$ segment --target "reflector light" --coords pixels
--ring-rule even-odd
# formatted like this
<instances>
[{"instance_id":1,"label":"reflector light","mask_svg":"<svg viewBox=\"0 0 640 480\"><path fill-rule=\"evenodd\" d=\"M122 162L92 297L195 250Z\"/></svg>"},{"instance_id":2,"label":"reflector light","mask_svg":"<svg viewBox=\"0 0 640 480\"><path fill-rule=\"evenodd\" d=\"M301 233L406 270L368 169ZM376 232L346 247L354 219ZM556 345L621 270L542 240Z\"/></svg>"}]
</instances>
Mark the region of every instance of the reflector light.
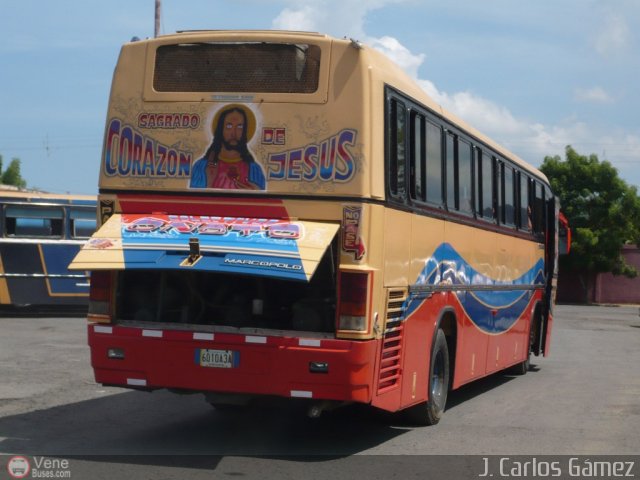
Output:
<instances>
[{"instance_id":1,"label":"reflector light","mask_svg":"<svg viewBox=\"0 0 640 480\"><path fill-rule=\"evenodd\" d=\"M340 315L338 329L341 330L366 331L367 329L366 316L358 316Z\"/></svg>"}]
</instances>

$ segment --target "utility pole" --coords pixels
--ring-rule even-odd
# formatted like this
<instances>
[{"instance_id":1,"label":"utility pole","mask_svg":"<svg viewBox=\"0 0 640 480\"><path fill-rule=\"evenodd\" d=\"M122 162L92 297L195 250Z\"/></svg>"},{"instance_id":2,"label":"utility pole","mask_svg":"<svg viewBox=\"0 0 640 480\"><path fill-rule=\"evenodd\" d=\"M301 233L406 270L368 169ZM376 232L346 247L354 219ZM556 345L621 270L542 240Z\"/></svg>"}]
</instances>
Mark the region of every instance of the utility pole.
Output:
<instances>
[{"instance_id":1,"label":"utility pole","mask_svg":"<svg viewBox=\"0 0 640 480\"><path fill-rule=\"evenodd\" d=\"M161 4L161 0L155 0L155 22L154 37L156 37L160 34Z\"/></svg>"}]
</instances>

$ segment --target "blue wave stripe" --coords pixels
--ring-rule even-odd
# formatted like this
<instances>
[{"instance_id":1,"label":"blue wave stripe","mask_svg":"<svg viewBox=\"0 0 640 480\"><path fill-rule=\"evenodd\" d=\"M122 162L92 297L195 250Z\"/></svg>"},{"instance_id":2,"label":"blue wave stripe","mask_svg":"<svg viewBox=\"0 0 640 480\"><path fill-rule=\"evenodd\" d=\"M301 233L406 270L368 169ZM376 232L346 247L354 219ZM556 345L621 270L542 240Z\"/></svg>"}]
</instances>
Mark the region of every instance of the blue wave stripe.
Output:
<instances>
[{"instance_id":1,"label":"blue wave stripe","mask_svg":"<svg viewBox=\"0 0 640 480\"><path fill-rule=\"evenodd\" d=\"M495 308L487 307L484 303L480 302L470 292L466 292L462 298L458 297L466 313L474 324L487 333L496 334L502 333L510 329L522 314L527 307L532 296L532 291L520 291L520 296L516 301L507 307Z\"/></svg>"},{"instance_id":2,"label":"blue wave stripe","mask_svg":"<svg viewBox=\"0 0 640 480\"><path fill-rule=\"evenodd\" d=\"M479 272L474 268L448 243L442 243L427 261L416 281L416 285L427 286L445 285L476 286L491 286L544 285L544 260L540 259L524 274L513 280L499 280L493 279ZM512 327L527 307L533 295L532 290L521 290L495 291L454 291L464 310L474 324L487 333L494 334L503 333ZM407 300L406 311L407 317L416 311L425 300L422 298L411 297Z\"/></svg>"}]
</instances>

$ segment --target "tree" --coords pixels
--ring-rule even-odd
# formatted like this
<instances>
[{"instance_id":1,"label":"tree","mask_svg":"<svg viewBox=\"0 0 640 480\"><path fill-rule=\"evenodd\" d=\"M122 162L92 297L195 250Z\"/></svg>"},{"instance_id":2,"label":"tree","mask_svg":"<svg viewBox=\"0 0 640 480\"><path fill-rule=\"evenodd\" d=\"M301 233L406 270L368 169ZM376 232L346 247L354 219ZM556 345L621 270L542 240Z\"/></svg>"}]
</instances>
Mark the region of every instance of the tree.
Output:
<instances>
[{"instance_id":1,"label":"tree","mask_svg":"<svg viewBox=\"0 0 640 480\"><path fill-rule=\"evenodd\" d=\"M561 258L560 268L574 271L580 275L586 298L597 273L611 272L615 275L624 275L631 278L639 275L634 267L626 263L621 253L622 246L626 243L640 243L640 201L636 187L630 186L618 176L617 170L607 161L599 161L597 155L584 156L577 153L571 146L566 146L566 160L561 160L559 156L545 157L541 170L549 179L554 193L559 196L562 210L569 222L572 233L572 245L570 254Z\"/></svg>"},{"instance_id":2,"label":"tree","mask_svg":"<svg viewBox=\"0 0 640 480\"><path fill-rule=\"evenodd\" d=\"M3 162L2 155L0 155L0 184L11 185L21 188L25 188L27 184L26 182L22 177L20 171L21 164L20 159L16 158L12 159L7 169L3 173Z\"/></svg>"}]
</instances>

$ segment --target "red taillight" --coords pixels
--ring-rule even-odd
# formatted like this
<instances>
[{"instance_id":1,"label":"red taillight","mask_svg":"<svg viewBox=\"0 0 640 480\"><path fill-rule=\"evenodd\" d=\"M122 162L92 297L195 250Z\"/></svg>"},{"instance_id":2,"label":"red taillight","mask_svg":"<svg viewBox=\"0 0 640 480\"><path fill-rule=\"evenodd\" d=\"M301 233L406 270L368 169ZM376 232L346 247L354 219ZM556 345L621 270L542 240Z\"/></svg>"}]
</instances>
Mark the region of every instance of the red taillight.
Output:
<instances>
[{"instance_id":1,"label":"red taillight","mask_svg":"<svg viewBox=\"0 0 640 480\"><path fill-rule=\"evenodd\" d=\"M369 295L369 272L344 272L340 272L339 291L338 316L338 322L337 329L342 330L357 331L364 332L368 330L367 313L367 307Z\"/></svg>"},{"instance_id":2,"label":"red taillight","mask_svg":"<svg viewBox=\"0 0 640 480\"><path fill-rule=\"evenodd\" d=\"M111 302L111 283L112 279L110 271L92 271L90 279L90 287L88 320L103 323L107 323L111 321L111 312L110 308Z\"/></svg>"}]
</instances>

